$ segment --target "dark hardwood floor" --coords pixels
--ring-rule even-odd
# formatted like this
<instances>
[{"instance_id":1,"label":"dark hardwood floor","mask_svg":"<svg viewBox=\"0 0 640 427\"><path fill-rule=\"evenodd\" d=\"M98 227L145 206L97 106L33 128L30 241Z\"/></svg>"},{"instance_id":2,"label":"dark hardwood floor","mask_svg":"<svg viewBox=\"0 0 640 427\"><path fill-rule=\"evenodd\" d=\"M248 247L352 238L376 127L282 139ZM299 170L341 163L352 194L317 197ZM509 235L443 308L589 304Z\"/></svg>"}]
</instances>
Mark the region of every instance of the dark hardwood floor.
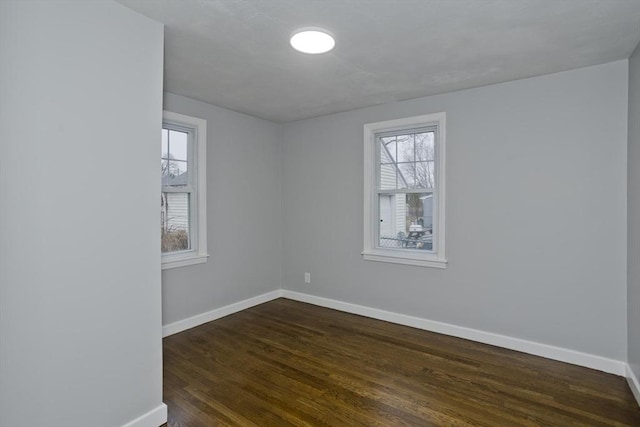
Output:
<instances>
[{"instance_id":1,"label":"dark hardwood floor","mask_svg":"<svg viewBox=\"0 0 640 427\"><path fill-rule=\"evenodd\" d=\"M640 426L640 411L624 378L592 370L500 348L384 322L284 299L278 299L164 339L164 400L169 409L169 427L192 427L226 425L253 426L402 426Z\"/></svg>"}]
</instances>

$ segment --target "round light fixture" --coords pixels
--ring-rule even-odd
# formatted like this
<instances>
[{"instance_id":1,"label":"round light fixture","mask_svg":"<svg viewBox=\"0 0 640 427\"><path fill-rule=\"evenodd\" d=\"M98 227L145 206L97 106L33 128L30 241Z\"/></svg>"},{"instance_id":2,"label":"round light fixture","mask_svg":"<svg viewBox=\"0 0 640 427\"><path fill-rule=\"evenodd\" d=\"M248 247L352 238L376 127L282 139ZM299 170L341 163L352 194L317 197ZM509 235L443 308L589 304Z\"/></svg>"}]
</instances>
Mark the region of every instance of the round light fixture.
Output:
<instances>
[{"instance_id":1,"label":"round light fixture","mask_svg":"<svg viewBox=\"0 0 640 427\"><path fill-rule=\"evenodd\" d=\"M318 54L325 53L333 49L335 45L335 40L328 32L328 31L321 28L307 27L298 30L294 32L290 39L290 43L293 48L301 52L309 54Z\"/></svg>"}]
</instances>

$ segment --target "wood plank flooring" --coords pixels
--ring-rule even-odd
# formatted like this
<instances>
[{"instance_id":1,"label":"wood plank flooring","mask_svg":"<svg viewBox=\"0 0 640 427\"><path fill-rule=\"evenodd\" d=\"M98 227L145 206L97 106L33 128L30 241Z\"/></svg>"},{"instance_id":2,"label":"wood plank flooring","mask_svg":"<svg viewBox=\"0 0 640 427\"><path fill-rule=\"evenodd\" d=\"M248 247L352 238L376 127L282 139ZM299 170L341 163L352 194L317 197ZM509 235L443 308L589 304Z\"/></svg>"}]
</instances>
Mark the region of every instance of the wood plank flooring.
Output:
<instances>
[{"instance_id":1,"label":"wood plank flooring","mask_svg":"<svg viewBox=\"0 0 640 427\"><path fill-rule=\"evenodd\" d=\"M592 370L500 348L375 320L285 299L278 299L164 339L164 401L169 407L169 427L193 427L226 425L247 426L622 426L640 426L640 409L634 400L624 378Z\"/></svg>"}]
</instances>

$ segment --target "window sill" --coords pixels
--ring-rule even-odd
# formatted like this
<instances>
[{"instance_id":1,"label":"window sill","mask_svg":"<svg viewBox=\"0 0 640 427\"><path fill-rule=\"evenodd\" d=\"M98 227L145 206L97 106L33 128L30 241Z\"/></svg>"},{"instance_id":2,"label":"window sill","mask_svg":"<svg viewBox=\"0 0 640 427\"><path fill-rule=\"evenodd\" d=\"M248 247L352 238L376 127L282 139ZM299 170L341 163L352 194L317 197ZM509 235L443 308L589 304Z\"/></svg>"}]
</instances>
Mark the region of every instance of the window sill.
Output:
<instances>
[{"instance_id":1,"label":"window sill","mask_svg":"<svg viewBox=\"0 0 640 427\"><path fill-rule=\"evenodd\" d=\"M162 257L162 270L170 269L193 265L198 264L206 263L208 259L209 255L207 254L202 255L191 253L185 255L165 256Z\"/></svg>"},{"instance_id":2,"label":"window sill","mask_svg":"<svg viewBox=\"0 0 640 427\"><path fill-rule=\"evenodd\" d=\"M378 249L371 250L366 250L362 252L363 259L369 261L385 262L392 263L425 267L445 269L447 265L447 259L438 257L434 254L422 254L409 252Z\"/></svg>"}]
</instances>

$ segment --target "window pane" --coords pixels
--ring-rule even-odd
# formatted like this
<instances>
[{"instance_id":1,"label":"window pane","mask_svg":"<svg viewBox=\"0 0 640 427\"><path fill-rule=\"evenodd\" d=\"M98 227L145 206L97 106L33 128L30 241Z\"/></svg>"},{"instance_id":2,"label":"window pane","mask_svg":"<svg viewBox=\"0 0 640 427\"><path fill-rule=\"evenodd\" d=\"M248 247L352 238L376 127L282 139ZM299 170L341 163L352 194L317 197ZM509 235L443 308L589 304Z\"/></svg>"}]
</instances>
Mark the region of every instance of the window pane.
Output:
<instances>
[{"instance_id":1,"label":"window pane","mask_svg":"<svg viewBox=\"0 0 640 427\"><path fill-rule=\"evenodd\" d=\"M188 184L187 163L186 161L163 160L162 186L185 186Z\"/></svg>"},{"instance_id":2,"label":"window pane","mask_svg":"<svg viewBox=\"0 0 640 427\"><path fill-rule=\"evenodd\" d=\"M162 138L161 153L161 157L166 158L168 158L168 152L169 154L168 145L168 130L166 129L162 129Z\"/></svg>"},{"instance_id":3,"label":"window pane","mask_svg":"<svg viewBox=\"0 0 640 427\"><path fill-rule=\"evenodd\" d=\"M396 170L394 164L381 164L380 167L380 181L379 183L380 189L387 190L396 188Z\"/></svg>"},{"instance_id":4,"label":"window pane","mask_svg":"<svg viewBox=\"0 0 640 427\"><path fill-rule=\"evenodd\" d=\"M383 163L396 162L396 136L393 137L386 137L380 138L381 145L380 147L381 157L380 161Z\"/></svg>"},{"instance_id":5,"label":"window pane","mask_svg":"<svg viewBox=\"0 0 640 427\"><path fill-rule=\"evenodd\" d=\"M172 174L177 176L183 174L187 172L187 163L186 161L182 161L170 160L170 167Z\"/></svg>"},{"instance_id":6,"label":"window pane","mask_svg":"<svg viewBox=\"0 0 640 427\"><path fill-rule=\"evenodd\" d=\"M390 163L394 162L393 156L391 152L385 150L386 147L385 144L381 143L380 146L380 162L381 164Z\"/></svg>"},{"instance_id":7,"label":"window pane","mask_svg":"<svg viewBox=\"0 0 640 427\"><path fill-rule=\"evenodd\" d=\"M177 160L187 160L187 143L188 135L187 133L173 130L169 130L169 158Z\"/></svg>"},{"instance_id":8,"label":"window pane","mask_svg":"<svg viewBox=\"0 0 640 427\"><path fill-rule=\"evenodd\" d=\"M161 159L161 171L162 181L163 185L167 185L165 183L166 179L168 179L169 171L169 164L168 160L164 159Z\"/></svg>"},{"instance_id":9,"label":"window pane","mask_svg":"<svg viewBox=\"0 0 640 427\"><path fill-rule=\"evenodd\" d=\"M383 194L378 196L379 220L379 235L378 246L383 248L414 249L431 251L433 247L433 195L429 193L402 194L387 195Z\"/></svg>"},{"instance_id":10,"label":"window pane","mask_svg":"<svg viewBox=\"0 0 640 427\"><path fill-rule=\"evenodd\" d=\"M415 134L415 143L416 161L424 161L435 160L435 156L434 145L435 139L434 132L427 132Z\"/></svg>"},{"instance_id":11,"label":"window pane","mask_svg":"<svg viewBox=\"0 0 640 427\"><path fill-rule=\"evenodd\" d=\"M397 165L399 170L398 179L398 188L415 188L415 163L401 163Z\"/></svg>"},{"instance_id":12,"label":"window pane","mask_svg":"<svg viewBox=\"0 0 640 427\"><path fill-rule=\"evenodd\" d=\"M187 250L191 248L189 232L189 200L190 196L189 193L165 193L161 193L161 247L162 253L174 252L176 251Z\"/></svg>"},{"instance_id":13,"label":"window pane","mask_svg":"<svg viewBox=\"0 0 640 427\"><path fill-rule=\"evenodd\" d=\"M415 162L415 168L416 188L435 188L435 161L428 161L426 162Z\"/></svg>"},{"instance_id":14,"label":"window pane","mask_svg":"<svg viewBox=\"0 0 640 427\"><path fill-rule=\"evenodd\" d=\"M415 160L414 151L414 141L413 135L397 135L397 150L398 162L411 162Z\"/></svg>"}]
</instances>

